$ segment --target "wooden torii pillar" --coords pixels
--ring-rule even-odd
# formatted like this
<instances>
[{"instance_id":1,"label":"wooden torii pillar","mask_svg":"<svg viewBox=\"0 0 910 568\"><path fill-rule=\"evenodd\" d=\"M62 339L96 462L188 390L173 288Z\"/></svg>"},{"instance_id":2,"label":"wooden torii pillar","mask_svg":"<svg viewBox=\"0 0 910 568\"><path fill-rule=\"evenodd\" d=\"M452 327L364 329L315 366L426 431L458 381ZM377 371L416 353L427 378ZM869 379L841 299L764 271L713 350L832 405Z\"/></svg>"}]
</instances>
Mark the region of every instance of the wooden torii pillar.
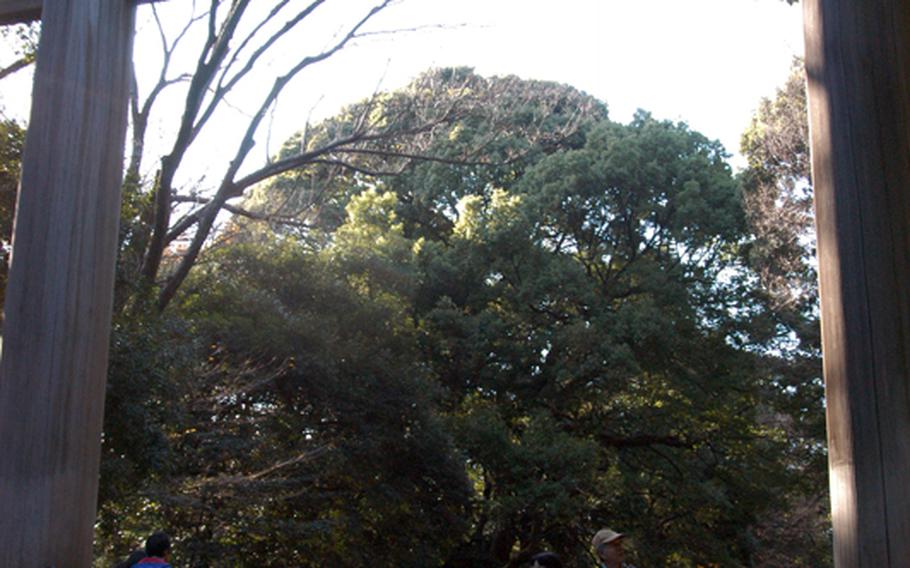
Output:
<instances>
[{"instance_id":1,"label":"wooden torii pillar","mask_svg":"<svg viewBox=\"0 0 910 568\"><path fill-rule=\"evenodd\" d=\"M910 3L905 0L803 0L813 176L817 223L825 375L835 562L841 568L904 568L910 565Z\"/></svg>"},{"instance_id":2,"label":"wooden torii pillar","mask_svg":"<svg viewBox=\"0 0 910 568\"><path fill-rule=\"evenodd\" d=\"M23 159L4 316L2 354L0 358L0 566L13 568L86 567L91 565L114 275L135 6L133 0L51 0L42 7L40 0L0 0L0 22L8 23L41 17L43 30L38 52L30 119Z\"/></svg>"}]
</instances>

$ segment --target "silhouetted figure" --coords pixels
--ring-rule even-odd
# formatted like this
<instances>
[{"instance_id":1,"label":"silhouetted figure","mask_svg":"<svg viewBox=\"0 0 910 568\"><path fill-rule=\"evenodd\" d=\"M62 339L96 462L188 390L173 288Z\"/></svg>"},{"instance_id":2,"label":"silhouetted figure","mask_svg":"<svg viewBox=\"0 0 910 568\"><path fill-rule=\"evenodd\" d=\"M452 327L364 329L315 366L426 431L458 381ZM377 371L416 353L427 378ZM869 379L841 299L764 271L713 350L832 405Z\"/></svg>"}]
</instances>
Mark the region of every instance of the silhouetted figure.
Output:
<instances>
[{"instance_id":1,"label":"silhouetted figure","mask_svg":"<svg viewBox=\"0 0 910 568\"><path fill-rule=\"evenodd\" d=\"M170 540L167 534L160 532L156 532L147 539L145 545L145 558L141 559L133 568L172 568L168 561L170 554Z\"/></svg>"},{"instance_id":2,"label":"silhouetted figure","mask_svg":"<svg viewBox=\"0 0 910 568\"><path fill-rule=\"evenodd\" d=\"M144 549L136 549L124 560L115 565L114 568L131 568L141 560L147 557L146 553Z\"/></svg>"},{"instance_id":3,"label":"silhouetted figure","mask_svg":"<svg viewBox=\"0 0 910 568\"><path fill-rule=\"evenodd\" d=\"M533 556L530 560L530 568L563 568L563 565L558 555L552 552L542 552Z\"/></svg>"}]
</instances>

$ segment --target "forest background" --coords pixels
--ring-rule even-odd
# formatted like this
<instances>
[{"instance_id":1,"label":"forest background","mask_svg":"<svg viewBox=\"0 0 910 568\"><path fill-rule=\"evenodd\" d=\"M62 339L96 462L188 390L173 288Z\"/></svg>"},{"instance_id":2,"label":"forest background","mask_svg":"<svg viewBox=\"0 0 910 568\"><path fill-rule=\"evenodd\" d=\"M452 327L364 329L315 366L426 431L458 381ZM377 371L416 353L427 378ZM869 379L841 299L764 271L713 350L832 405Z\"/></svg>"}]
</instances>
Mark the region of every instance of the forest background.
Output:
<instances>
[{"instance_id":1,"label":"forest background","mask_svg":"<svg viewBox=\"0 0 910 568\"><path fill-rule=\"evenodd\" d=\"M748 166L734 176L724 147L687 126L639 111L627 123L612 121L605 103L568 85L508 76L484 77L467 68L432 68L401 89L377 91L327 118L303 124L261 164L251 155L293 78L357 42L386 32L369 27L391 2L379 2L346 19L348 25L273 76L241 126L223 167L193 180L195 149L208 131L226 137L216 118L264 63L317 14L324 4L281 1L261 12L255 3L237 0L200 5L176 28L153 16L161 35L161 72L137 66L125 178L96 539L98 566L109 565L161 526L178 536L174 560L181 566L516 566L539 549L556 550L574 565L591 562L587 539L601 525L631 533L630 556L640 566L830 566L822 394L802 71L799 61L775 98L761 101L740 147ZM2 122L0 227L8 251L24 125L8 118ZM165 136L147 130L156 105L172 90L180 93L180 118ZM32 57L38 29L11 29L24 59ZM189 73L169 67L178 49L196 52Z\"/></svg>"}]
</instances>

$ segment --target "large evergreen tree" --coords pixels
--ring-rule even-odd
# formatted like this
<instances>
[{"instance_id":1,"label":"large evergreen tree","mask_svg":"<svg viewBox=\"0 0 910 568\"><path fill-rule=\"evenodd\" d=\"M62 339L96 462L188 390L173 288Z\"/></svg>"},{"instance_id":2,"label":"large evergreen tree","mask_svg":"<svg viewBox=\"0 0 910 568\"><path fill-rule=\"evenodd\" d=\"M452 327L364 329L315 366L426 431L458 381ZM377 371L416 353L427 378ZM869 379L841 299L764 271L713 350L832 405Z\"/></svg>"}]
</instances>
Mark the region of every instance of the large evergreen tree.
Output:
<instances>
[{"instance_id":1,"label":"large evergreen tree","mask_svg":"<svg viewBox=\"0 0 910 568\"><path fill-rule=\"evenodd\" d=\"M603 105L569 87L512 78L485 79L460 69L429 72L405 90L367 101L377 125L385 108L398 120L471 91L470 111L429 135L311 163L257 188L188 280L179 299L166 314L127 318L117 326L109 405L101 548L112 550L161 522L182 536L179 559L189 566L239 561L268 566L514 566L542 547L557 550L570 562L589 563L588 538L604 524L631 533L632 554L639 565L819 565L818 547L772 545L782 525L773 518L812 504L820 448L808 425L819 402L811 361L780 350L804 312L786 312L764 281L762 236L749 205L756 188L733 177L722 146L680 123L662 122L641 111L628 125L611 122ZM288 141L290 151L331 140L364 113L358 105ZM146 392L131 389L136 373L149 377Z\"/></svg>"},{"instance_id":2,"label":"large evergreen tree","mask_svg":"<svg viewBox=\"0 0 910 568\"><path fill-rule=\"evenodd\" d=\"M764 310L753 331L765 346L761 354L765 393L764 397L776 410L767 417L787 434L790 468L801 472L801 481L785 499L782 505L763 518L755 532L762 543L761 562L773 566L792 564L791 550L801 550L804 566L831 565L831 544L819 316L819 300L816 267L814 223L809 155L805 70L801 59L793 63L788 79L772 98L763 99L742 139L741 151L748 160L748 166L741 176L746 216L753 237L746 251L747 263L759 279L758 295Z\"/></svg>"}]
</instances>

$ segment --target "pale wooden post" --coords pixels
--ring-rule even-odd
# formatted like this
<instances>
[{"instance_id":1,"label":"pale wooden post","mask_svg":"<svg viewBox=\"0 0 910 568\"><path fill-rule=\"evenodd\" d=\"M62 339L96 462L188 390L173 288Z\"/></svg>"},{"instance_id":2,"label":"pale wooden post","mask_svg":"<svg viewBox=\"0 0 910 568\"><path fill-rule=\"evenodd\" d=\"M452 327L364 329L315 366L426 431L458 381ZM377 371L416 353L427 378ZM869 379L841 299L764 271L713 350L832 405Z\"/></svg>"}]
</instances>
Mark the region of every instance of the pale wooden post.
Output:
<instances>
[{"instance_id":1,"label":"pale wooden post","mask_svg":"<svg viewBox=\"0 0 910 568\"><path fill-rule=\"evenodd\" d=\"M13 568L86 567L91 565L113 284L118 231L121 176L127 112L129 74L135 7L129 0L54 0L44 5L42 37L38 54L31 115L24 154L6 299L0 379L0 566ZM30 3L20 0L2 1L0 8Z\"/></svg>"},{"instance_id":2,"label":"pale wooden post","mask_svg":"<svg viewBox=\"0 0 910 568\"><path fill-rule=\"evenodd\" d=\"M910 50L910 3L905 0L804 0L804 8L813 177L816 205L834 543L836 566L847 568L910 567L910 306Z\"/></svg>"}]
</instances>

